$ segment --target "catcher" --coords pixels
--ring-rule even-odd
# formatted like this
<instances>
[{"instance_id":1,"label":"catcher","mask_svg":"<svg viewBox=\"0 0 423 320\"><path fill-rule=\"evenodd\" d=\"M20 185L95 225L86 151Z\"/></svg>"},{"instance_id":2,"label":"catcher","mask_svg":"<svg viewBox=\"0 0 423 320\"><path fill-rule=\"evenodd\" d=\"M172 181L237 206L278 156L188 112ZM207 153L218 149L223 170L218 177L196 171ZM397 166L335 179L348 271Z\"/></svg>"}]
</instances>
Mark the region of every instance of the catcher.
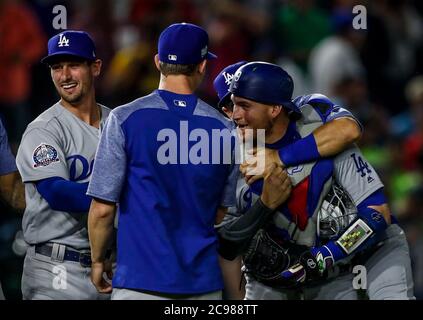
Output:
<instances>
[{"instance_id":1,"label":"catcher","mask_svg":"<svg viewBox=\"0 0 423 320\"><path fill-rule=\"evenodd\" d=\"M357 299L353 270L355 265L365 266L367 281L367 294L370 299L414 299L408 246L403 232L390 212L383 191L383 185L374 169L366 161L358 148L354 146L332 158L327 158L286 169L292 183L292 189L290 197L275 209L274 205L268 206L263 196L269 197L268 179L275 179L279 175L273 167L270 174L262 180L255 181L238 188L238 211L243 214L220 228L220 255L230 260L242 255L247 279L245 299ZM306 136L323 124L323 116L329 108L334 112L341 108L333 105L327 98L320 95L317 109L315 95L300 97L292 101L292 79L283 69L275 65L261 62L251 62L238 69L231 83L232 100L234 104L233 119L237 124L241 136L245 138L249 134L256 134L254 129L266 129L265 141L267 148L280 149ZM241 170L249 177L251 168L245 164ZM281 197L277 200L281 202L287 197Z\"/></svg>"}]
</instances>

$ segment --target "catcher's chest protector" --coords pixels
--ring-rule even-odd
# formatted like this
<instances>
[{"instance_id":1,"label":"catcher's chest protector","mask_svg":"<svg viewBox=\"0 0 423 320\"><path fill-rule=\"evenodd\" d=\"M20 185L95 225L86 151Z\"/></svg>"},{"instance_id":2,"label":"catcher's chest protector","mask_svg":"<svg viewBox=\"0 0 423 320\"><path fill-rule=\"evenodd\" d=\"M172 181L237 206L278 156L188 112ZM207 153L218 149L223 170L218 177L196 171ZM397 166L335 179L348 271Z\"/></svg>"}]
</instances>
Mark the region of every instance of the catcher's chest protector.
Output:
<instances>
[{"instance_id":1,"label":"catcher's chest protector","mask_svg":"<svg viewBox=\"0 0 423 320\"><path fill-rule=\"evenodd\" d=\"M293 187L291 194L287 202L282 205L275 214L273 219L273 223L266 228L273 238L278 238L282 241L291 240L301 245L312 246L316 244L317 224L317 215L324 197L330 189L332 183L333 165L332 159L324 159L319 161L293 167L287 168L287 171L292 183ZM303 137L309 134L315 129L323 124L316 112L311 106L306 105L301 108L303 116L297 123L297 131ZM238 201L238 211L244 212L258 199L260 195L253 192L247 184L246 185L243 178L238 181L237 195Z\"/></svg>"}]
</instances>

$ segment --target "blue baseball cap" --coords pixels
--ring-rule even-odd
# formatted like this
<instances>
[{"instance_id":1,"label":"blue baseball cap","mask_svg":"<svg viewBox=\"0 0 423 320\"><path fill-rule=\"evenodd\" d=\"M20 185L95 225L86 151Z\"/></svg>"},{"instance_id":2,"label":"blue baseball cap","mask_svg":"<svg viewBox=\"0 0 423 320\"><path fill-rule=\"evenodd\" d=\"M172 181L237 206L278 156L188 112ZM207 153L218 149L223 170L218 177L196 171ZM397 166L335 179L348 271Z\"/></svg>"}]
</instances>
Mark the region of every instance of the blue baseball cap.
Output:
<instances>
[{"instance_id":1,"label":"blue baseball cap","mask_svg":"<svg viewBox=\"0 0 423 320\"><path fill-rule=\"evenodd\" d=\"M229 90L232 79L234 75L238 68L239 68L247 63L246 61L243 61L230 65L223 69L214 80L213 84L219 98L218 107L220 108L227 103L230 98L231 93Z\"/></svg>"},{"instance_id":2,"label":"blue baseball cap","mask_svg":"<svg viewBox=\"0 0 423 320\"><path fill-rule=\"evenodd\" d=\"M188 23L176 23L178 24L173 24L166 28L160 35L158 43L158 52L159 60L165 63L174 64L180 64L184 65L191 64L196 64L205 59L214 59L218 57L216 55L208 51L208 46L209 38L207 32L202 28L196 25Z\"/></svg>"},{"instance_id":3,"label":"blue baseball cap","mask_svg":"<svg viewBox=\"0 0 423 320\"><path fill-rule=\"evenodd\" d=\"M89 61L94 61L96 58L95 45L92 39L87 32L81 31L67 30L56 35L50 38L48 42L48 55L41 60L41 62L49 64L50 61L55 57L63 55L73 56L85 59Z\"/></svg>"}]
</instances>

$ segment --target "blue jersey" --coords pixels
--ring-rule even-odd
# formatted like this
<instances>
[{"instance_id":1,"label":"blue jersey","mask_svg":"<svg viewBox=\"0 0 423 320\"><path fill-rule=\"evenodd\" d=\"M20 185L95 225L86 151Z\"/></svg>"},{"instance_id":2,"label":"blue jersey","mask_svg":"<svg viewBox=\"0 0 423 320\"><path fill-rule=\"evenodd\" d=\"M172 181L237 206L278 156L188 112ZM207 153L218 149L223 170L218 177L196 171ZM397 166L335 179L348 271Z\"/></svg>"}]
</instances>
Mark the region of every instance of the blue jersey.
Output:
<instances>
[{"instance_id":1,"label":"blue jersey","mask_svg":"<svg viewBox=\"0 0 423 320\"><path fill-rule=\"evenodd\" d=\"M100 140L92 176L88 190L88 195L105 200L118 203L119 213L117 248L117 268L113 280L113 287L153 291L165 293L194 294L210 292L222 289L223 283L218 262L216 233L213 227L218 207L235 205L235 187L238 169L230 161L226 163L214 163L212 158L216 151L211 149L211 138L216 130L230 130L232 124L217 111L193 95L179 95L167 91L157 90L151 94L113 110L110 115ZM200 140L210 147L209 151L197 147ZM222 156L225 148L232 149L232 139L228 145L221 144Z\"/></svg>"},{"instance_id":2,"label":"blue jersey","mask_svg":"<svg viewBox=\"0 0 423 320\"><path fill-rule=\"evenodd\" d=\"M5 130L1 121L0 119L0 175L4 175L12 172L17 171L17 166L16 168L15 160L10 150L9 144L8 143L7 134Z\"/></svg>"}]
</instances>

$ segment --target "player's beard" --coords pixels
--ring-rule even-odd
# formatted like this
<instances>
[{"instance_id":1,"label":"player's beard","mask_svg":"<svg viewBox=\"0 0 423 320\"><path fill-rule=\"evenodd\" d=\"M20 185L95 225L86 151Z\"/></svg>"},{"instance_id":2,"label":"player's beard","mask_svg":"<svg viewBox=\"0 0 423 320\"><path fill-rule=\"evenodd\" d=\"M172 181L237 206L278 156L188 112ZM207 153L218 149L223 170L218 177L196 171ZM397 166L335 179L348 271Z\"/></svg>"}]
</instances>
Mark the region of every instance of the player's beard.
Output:
<instances>
[{"instance_id":1,"label":"player's beard","mask_svg":"<svg viewBox=\"0 0 423 320\"><path fill-rule=\"evenodd\" d=\"M66 92L62 87L59 92L62 99L66 102L74 105L80 103L83 99L86 94L87 90L91 84L92 83L86 83L85 86L83 82L78 82L76 89L78 90L70 94Z\"/></svg>"},{"instance_id":2,"label":"player's beard","mask_svg":"<svg viewBox=\"0 0 423 320\"><path fill-rule=\"evenodd\" d=\"M265 131L265 135L266 139L273 133L274 123L275 123L275 119L268 119L266 125L264 127Z\"/></svg>"},{"instance_id":3,"label":"player's beard","mask_svg":"<svg viewBox=\"0 0 423 320\"><path fill-rule=\"evenodd\" d=\"M70 94L63 93L61 94L61 98L65 101L70 104L76 104L82 101L83 95L82 89L78 92L74 94Z\"/></svg>"},{"instance_id":4,"label":"player's beard","mask_svg":"<svg viewBox=\"0 0 423 320\"><path fill-rule=\"evenodd\" d=\"M258 143L258 139L259 137L258 130L264 130L265 134L260 136L260 140L264 139L270 135L273 131L273 127L274 123L271 119L267 119L262 121L264 123L256 127L252 127L248 126L244 129L242 130L238 129L238 136L244 144L245 143L252 143L255 145L259 144ZM264 140L260 142L264 143Z\"/></svg>"}]
</instances>

